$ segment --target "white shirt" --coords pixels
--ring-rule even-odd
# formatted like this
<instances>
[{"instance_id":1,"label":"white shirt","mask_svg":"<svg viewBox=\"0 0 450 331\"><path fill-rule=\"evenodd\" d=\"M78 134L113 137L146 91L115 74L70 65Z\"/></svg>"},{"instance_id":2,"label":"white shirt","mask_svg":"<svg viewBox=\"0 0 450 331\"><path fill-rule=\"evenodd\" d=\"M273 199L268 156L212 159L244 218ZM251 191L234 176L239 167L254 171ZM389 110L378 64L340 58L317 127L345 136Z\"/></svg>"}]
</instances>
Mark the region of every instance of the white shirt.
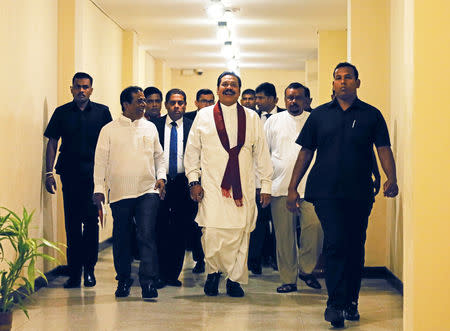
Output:
<instances>
[{"instance_id":1,"label":"white shirt","mask_svg":"<svg viewBox=\"0 0 450 331\"><path fill-rule=\"evenodd\" d=\"M301 146L295 142L310 113L304 111L301 115L295 116L291 115L288 111L283 111L271 116L265 123L264 128L273 166L272 191L272 196L287 196L288 189L294 166L298 156ZM304 196L306 181L309 172L309 168L298 187L297 190L302 199Z\"/></svg>"},{"instance_id":2,"label":"white shirt","mask_svg":"<svg viewBox=\"0 0 450 331\"><path fill-rule=\"evenodd\" d=\"M183 133L184 128L183 127L183 118L176 121L177 127L177 173L184 173L183 154ZM170 145L170 141L172 126L172 120L168 114L166 118L164 137L164 153L166 164L165 162L165 167L168 175L169 171L169 163Z\"/></svg>"},{"instance_id":3,"label":"white shirt","mask_svg":"<svg viewBox=\"0 0 450 331\"><path fill-rule=\"evenodd\" d=\"M109 199L111 203L124 199L138 197L147 193L159 193L154 188L157 179L166 179L165 161L163 151L159 141L157 130L153 123L143 118L132 122L128 117L122 116L104 126L100 132L95 154L94 175L94 193L105 193L110 191Z\"/></svg>"},{"instance_id":4,"label":"white shirt","mask_svg":"<svg viewBox=\"0 0 450 331\"><path fill-rule=\"evenodd\" d=\"M196 117L190 130L184 158L184 165L189 182L196 181L201 176L201 184L204 190L204 199L199 203L196 221L200 226L219 228L239 228L248 231L253 230L256 221L257 211L255 199L255 185L254 172L258 172L261 179L262 193L271 193L272 168L269 154L259 116L255 111L244 107L246 118L246 133L245 142L239 153L239 164L242 190L243 194L243 207L237 207L233 199L224 197L220 187L229 156L220 141L215 124L213 113L214 105L200 110ZM231 148L237 145L237 111L236 104L229 107L221 104L226 128Z\"/></svg>"},{"instance_id":5,"label":"white shirt","mask_svg":"<svg viewBox=\"0 0 450 331\"><path fill-rule=\"evenodd\" d=\"M277 107L275 104L275 106L270 112L264 111L261 113L261 120L263 125L264 125L268 118L267 117L268 114L273 115L277 113Z\"/></svg>"}]
</instances>

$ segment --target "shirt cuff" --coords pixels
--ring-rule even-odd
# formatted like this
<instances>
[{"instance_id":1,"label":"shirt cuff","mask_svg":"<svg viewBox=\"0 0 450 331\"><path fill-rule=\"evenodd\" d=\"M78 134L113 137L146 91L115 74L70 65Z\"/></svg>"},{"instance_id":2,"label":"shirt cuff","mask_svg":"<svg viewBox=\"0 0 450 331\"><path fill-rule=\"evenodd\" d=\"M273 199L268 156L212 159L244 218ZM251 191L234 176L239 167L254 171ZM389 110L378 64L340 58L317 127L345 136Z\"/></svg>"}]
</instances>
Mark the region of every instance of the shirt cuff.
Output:
<instances>
[{"instance_id":1,"label":"shirt cuff","mask_svg":"<svg viewBox=\"0 0 450 331\"><path fill-rule=\"evenodd\" d=\"M199 181L199 177L197 173L193 172L192 172L187 175L188 181L188 183L195 181Z\"/></svg>"},{"instance_id":2,"label":"shirt cuff","mask_svg":"<svg viewBox=\"0 0 450 331\"><path fill-rule=\"evenodd\" d=\"M104 193L105 189L104 191L104 186L102 185L95 185L94 188L94 193L99 193L106 194Z\"/></svg>"},{"instance_id":3,"label":"shirt cuff","mask_svg":"<svg viewBox=\"0 0 450 331\"><path fill-rule=\"evenodd\" d=\"M261 184L261 193L270 194L271 194L271 182L269 181L262 181Z\"/></svg>"}]
</instances>

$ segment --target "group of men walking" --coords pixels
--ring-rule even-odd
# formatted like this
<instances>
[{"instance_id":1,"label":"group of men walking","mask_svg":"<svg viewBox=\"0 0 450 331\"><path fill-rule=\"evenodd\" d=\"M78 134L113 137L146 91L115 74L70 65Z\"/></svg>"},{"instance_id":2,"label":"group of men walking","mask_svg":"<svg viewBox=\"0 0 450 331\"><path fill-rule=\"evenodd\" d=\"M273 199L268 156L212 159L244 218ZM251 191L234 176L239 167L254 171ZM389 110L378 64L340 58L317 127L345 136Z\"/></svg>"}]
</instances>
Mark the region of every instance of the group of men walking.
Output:
<instances>
[{"instance_id":1,"label":"group of men walking","mask_svg":"<svg viewBox=\"0 0 450 331\"><path fill-rule=\"evenodd\" d=\"M46 185L48 192L54 193L53 167L58 140L62 139L56 171L61 177L64 201L68 247L67 251L70 276L64 286L68 288L80 286L83 268L85 286L95 286L94 268L98 249L98 218L106 201L110 204L113 218L113 255L118 285L115 297L128 297L132 283L131 268L133 244L137 243L140 262L139 279L144 300L158 297L157 289L166 285L181 286L179 278L187 245L192 251L196 264L193 272L207 272L204 293L209 296L217 296L221 275L226 277L226 293L233 297L245 296L241 284L248 283L248 269L260 274L262 242L269 218L272 222L276 241L276 255L281 281L277 293L297 291L297 276L313 289L322 287L312 274L322 250L325 257L325 279L329 297L324 318L334 326L343 326L345 320L359 320L358 299L364 260L364 247L369 216L374 199L372 175L374 171L374 143L387 180L383 187L384 195L391 198L397 195L396 172L386 124L379 110L358 99L356 91L360 84L356 67L347 62L338 64L333 73L334 100L311 111L309 88L297 82L289 84L284 91L285 109L278 108L275 86L265 82L254 90L244 90L239 104L242 84L240 77L232 72L224 72L217 78L217 104L210 89L199 90L196 97L197 111L186 114L186 94L178 88L168 91L164 102L168 115L161 117L162 93L156 88L127 87L120 95L122 114L113 121L107 107L88 101L92 90L92 78L84 73L75 73L71 89L75 100L56 109L44 135L48 137Z\"/></svg>"}]
</instances>

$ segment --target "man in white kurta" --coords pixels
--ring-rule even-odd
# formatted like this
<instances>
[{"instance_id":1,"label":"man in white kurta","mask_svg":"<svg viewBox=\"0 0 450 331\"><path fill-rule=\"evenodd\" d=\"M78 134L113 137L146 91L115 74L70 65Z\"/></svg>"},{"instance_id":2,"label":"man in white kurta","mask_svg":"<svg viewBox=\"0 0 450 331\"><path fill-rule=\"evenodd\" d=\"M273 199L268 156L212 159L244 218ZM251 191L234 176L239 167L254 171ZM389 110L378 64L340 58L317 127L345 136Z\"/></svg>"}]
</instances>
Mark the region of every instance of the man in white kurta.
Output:
<instances>
[{"instance_id":1,"label":"man in white kurta","mask_svg":"<svg viewBox=\"0 0 450 331\"><path fill-rule=\"evenodd\" d=\"M320 222L314 210L313 204L304 200L307 173L296 189L299 194L298 209L297 213L292 213L285 207L290 179L301 146L295 142L309 115L304 109L307 104L308 99L305 93L305 87L299 83L292 83L285 89L285 101L287 110L273 115L265 122L264 128L270 152L274 170L272 185L272 193L271 208L276 238L276 245L277 259L282 285L276 289L278 293L285 293L297 291L297 275L309 286L319 290L322 286L312 274L322 250L323 234ZM299 250L297 243L296 227L298 218L301 230Z\"/></svg>"},{"instance_id":2,"label":"man in white kurta","mask_svg":"<svg viewBox=\"0 0 450 331\"><path fill-rule=\"evenodd\" d=\"M261 180L261 202L264 207L270 203L272 168L270 157L261 124L257 113L238 104L237 100L240 94L241 80L236 74L225 72L218 77L218 104L201 109L195 119L190 132L186 148L184 164L190 187L191 198L199 203L196 221L203 229L202 243L205 254L205 259L208 276L204 289L206 295L217 295L220 276L219 272L224 272L227 276L227 294L236 297L245 295L239 283L247 284L248 280L247 258L250 232L254 229L257 215L254 172L257 171ZM234 186L228 190L223 186L226 167L231 156L224 147L217 127L216 116L218 110L223 116L223 122L231 150L237 145L242 128L239 124L240 112L245 115L245 139L239 152L237 172L229 179L234 179L238 173L242 197L238 197L238 188ZM201 175L201 186L198 181Z\"/></svg>"}]
</instances>

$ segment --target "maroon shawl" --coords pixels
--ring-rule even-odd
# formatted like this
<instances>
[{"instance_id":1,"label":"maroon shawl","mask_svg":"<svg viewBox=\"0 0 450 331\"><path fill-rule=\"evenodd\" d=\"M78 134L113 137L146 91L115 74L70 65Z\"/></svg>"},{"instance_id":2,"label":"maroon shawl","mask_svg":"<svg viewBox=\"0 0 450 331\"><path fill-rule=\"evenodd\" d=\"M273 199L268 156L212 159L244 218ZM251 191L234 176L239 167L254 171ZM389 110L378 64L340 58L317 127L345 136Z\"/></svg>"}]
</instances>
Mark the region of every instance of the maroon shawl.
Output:
<instances>
[{"instance_id":1,"label":"maroon shawl","mask_svg":"<svg viewBox=\"0 0 450 331\"><path fill-rule=\"evenodd\" d=\"M242 197L243 199L238 156L240 151L245 142L246 126L246 117L244 109L238 102L237 104L238 128L237 141L237 145L230 149L230 145L228 135L226 131L222 110L219 102L218 101L214 107L214 119L217 131L222 145L229 155L229 158L226 167L221 185L223 196L231 198L230 190L232 187L233 198L238 207L243 205Z\"/></svg>"}]
</instances>

